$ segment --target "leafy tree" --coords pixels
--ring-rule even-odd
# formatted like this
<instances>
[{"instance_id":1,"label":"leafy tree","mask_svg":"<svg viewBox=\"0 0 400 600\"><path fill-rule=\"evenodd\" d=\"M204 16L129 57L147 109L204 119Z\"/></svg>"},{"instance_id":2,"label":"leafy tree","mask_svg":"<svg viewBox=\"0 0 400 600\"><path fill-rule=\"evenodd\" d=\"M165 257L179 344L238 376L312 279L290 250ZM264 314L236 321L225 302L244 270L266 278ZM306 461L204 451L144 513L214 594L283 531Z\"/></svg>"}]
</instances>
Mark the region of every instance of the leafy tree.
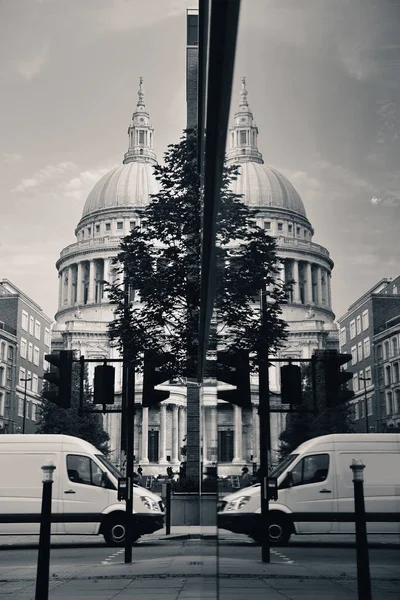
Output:
<instances>
[{"instance_id":1,"label":"leafy tree","mask_svg":"<svg viewBox=\"0 0 400 600\"><path fill-rule=\"evenodd\" d=\"M308 440L318 436L336 433L353 433L353 428L350 416L350 405L347 403L331 408L324 406L324 401L319 396L318 391L324 383L319 379L317 370L316 383L318 412L315 414L302 412L294 413L288 413L286 421L286 427L280 435L281 446L280 447L280 457L283 458L295 450L299 445ZM298 410L314 410L314 404L311 377L311 368L309 364L302 367L303 385L303 402L302 407Z\"/></svg>"},{"instance_id":2,"label":"leafy tree","mask_svg":"<svg viewBox=\"0 0 400 600\"><path fill-rule=\"evenodd\" d=\"M107 454L109 437L107 433L104 429L101 415L97 413L90 414L89 410L93 409L93 404L86 374L84 384L83 415L79 416L80 367L74 362L72 373L72 383L71 406L69 409L60 408L50 401L43 398L40 413L40 419L37 428L37 433L42 434L64 434L78 437L91 443L102 452Z\"/></svg>"},{"instance_id":3,"label":"leafy tree","mask_svg":"<svg viewBox=\"0 0 400 600\"><path fill-rule=\"evenodd\" d=\"M109 326L111 340L128 359L147 349L171 353L170 368L175 375L189 376L198 352L198 319L200 303L200 243L202 198L200 180L197 170L197 139L194 130L187 130L178 144L169 145L164 157L166 164L153 167L161 189L143 210L140 225L132 229L130 234L122 240L116 263L120 265L121 282L108 286L111 300L115 305L115 317ZM217 227L217 248L218 280L215 310L218 332L225 348L245 348L254 353L259 349L261 334L259 295L261 289L268 289L267 321L268 325L264 338L271 351L278 348L284 339L286 324L280 317L281 305L286 296L286 289L275 281L278 273L275 241L255 224L255 213L245 205L240 197L231 191L231 183L240 174L237 166L225 166L221 191L220 212ZM141 302L130 301L128 309L124 302L126 290L122 289L122 280L129 285L131 301L134 289Z\"/></svg>"}]
</instances>

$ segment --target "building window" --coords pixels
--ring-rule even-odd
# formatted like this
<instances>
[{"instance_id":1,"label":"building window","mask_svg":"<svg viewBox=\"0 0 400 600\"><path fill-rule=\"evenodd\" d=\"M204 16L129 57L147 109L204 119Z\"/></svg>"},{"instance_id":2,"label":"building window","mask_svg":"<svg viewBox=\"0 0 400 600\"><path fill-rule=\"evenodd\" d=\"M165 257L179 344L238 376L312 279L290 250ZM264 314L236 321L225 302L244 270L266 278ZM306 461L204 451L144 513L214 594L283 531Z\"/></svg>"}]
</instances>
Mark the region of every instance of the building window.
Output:
<instances>
[{"instance_id":1,"label":"building window","mask_svg":"<svg viewBox=\"0 0 400 600\"><path fill-rule=\"evenodd\" d=\"M46 346L50 347L51 343L50 331L49 328L45 328L45 331L44 342Z\"/></svg>"},{"instance_id":2,"label":"building window","mask_svg":"<svg viewBox=\"0 0 400 600\"><path fill-rule=\"evenodd\" d=\"M6 346L5 342L1 342L0 351L0 356L1 360L5 361L6 351Z\"/></svg>"},{"instance_id":3,"label":"building window","mask_svg":"<svg viewBox=\"0 0 400 600\"><path fill-rule=\"evenodd\" d=\"M369 382L367 382L367 385L372 385L372 376L371 367L366 367L365 370L365 378L369 380Z\"/></svg>"},{"instance_id":4,"label":"building window","mask_svg":"<svg viewBox=\"0 0 400 600\"><path fill-rule=\"evenodd\" d=\"M33 374L32 383L32 392L37 393L38 393L38 376L35 374Z\"/></svg>"},{"instance_id":5,"label":"building window","mask_svg":"<svg viewBox=\"0 0 400 600\"><path fill-rule=\"evenodd\" d=\"M370 355L370 341L369 337L363 340L364 352L364 358L368 358Z\"/></svg>"},{"instance_id":6,"label":"building window","mask_svg":"<svg viewBox=\"0 0 400 600\"><path fill-rule=\"evenodd\" d=\"M9 345L8 348L8 361L9 361L13 362L14 358L14 350L13 346Z\"/></svg>"},{"instance_id":7,"label":"building window","mask_svg":"<svg viewBox=\"0 0 400 600\"><path fill-rule=\"evenodd\" d=\"M110 231L111 229L111 223L105 223L105 231Z\"/></svg>"},{"instance_id":8,"label":"building window","mask_svg":"<svg viewBox=\"0 0 400 600\"><path fill-rule=\"evenodd\" d=\"M380 386L383 385L384 375L383 367L379 367L378 370L378 381Z\"/></svg>"},{"instance_id":9,"label":"building window","mask_svg":"<svg viewBox=\"0 0 400 600\"><path fill-rule=\"evenodd\" d=\"M378 345L377 348L377 357L378 359L382 359L383 358L383 354L382 345Z\"/></svg>"},{"instance_id":10,"label":"building window","mask_svg":"<svg viewBox=\"0 0 400 600\"><path fill-rule=\"evenodd\" d=\"M23 399L19 397L18 400L18 416L23 417L24 407L24 401Z\"/></svg>"},{"instance_id":11,"label":"building window","mask_svg":"<svg viewBox=\"0 0 400 600\"><path fill-rule=\"evenodd\" d=\"M283 231L283 225L282 223L278 223L278 231Z\"/></svg>"},{"instance_id":12,"label":"building window","mask_svg":"<svg viewBox=\"0 0 400 600\"><path fill-rule=\"evenodd\" d=\"M393 364L393 383L398 383L399 381L399 364L400 363L396 362L394 363Z\"/></svg>"},{"instance_id":13,"label":"building window","mask_svg":"<svg viewBox=\"0 0 400 600\"><path fill-rule=\"evenodd\" d=\"M389 343L390 342L386 341L384 343L384 358L387 359L390 357L390 348Z\"/></svg>"},{"instance_id":14,"label":"building window","mask_svg":"<svg viewBox=\"0 0 400 600\"><path fill-rule=\"evenodd\" d=\"M292 233L293 229L293 225L292 224L288 224L288 233Z\"/></svg>"},{"instance_id":15,"label":"building window","mask_svg":"<svg viewBox=\"0 0 400 600\"><path fill-rule=\"evenodd\" d=\"M0 387L4 387L5 386L4 375L5 370L4 367L0 367Z\"/></svg>"},{"instance_id":16,"label":"building window","mask_svg":"<svg viewBox=\"0 0 400 600\"><path fill-rule=\"evenodd\" d=\"M34 352L33 361L35 365L39 366L40 360L40 351L38 347L36 345L34 348Z\"/></svg>"},{"instance_id":17,"label":"building window","mask_svg":"<svg viewBox=\"0 0 400 600\"><path fill-rule=\"evenodd\" d=\"M33 345L30 341L28 344L28 361L32 362L33 358Z\"/></svg>"},{"instance_id":18,"label":"building window","mask_svg":"<svg viewBox=\"0 0 400 600\"><path fill-rule=\"evenodd\" d=\"M141 130L139 132L139 143L140 145L144 145L145 143L145 132Z\"/></svg>"},{"instance_id":19,"label":"building window","mask_svg":"<svg viewBox=\"0 0 400 600\"><path fill-rule=\"evenodd\" d=\"M355 420L359 420L360 416L359 411L359 404L358 402L354 404L354 418Z\"/></svg>"},{"instance_id":20,"label":"building window","mask_svg":"<svg viewBox=\"0 0 400 600\"><path fill-rule=\"evenodd\" d=\"M340 344L342 347L345 343L346 345L346 328L344 327L340 329Z\"/></svg>"},{"instance_id":21,"label":"building window","mask_svg":"<svg viewBox=\"0 0 400 600\"><path fill-rule=\"evenodd\" d=\"M299 227L297 227L296 230L297 235L300 236L301 228Z\"/></svg>"},{"instance_id":22,"label":"building window","mask_svg":"<svg viewBox=\"0 0 400 600\"><path fill-rule=\"evenodd\" d=\"M222 430L218 432L218 462L232 462L234 455L234 432L231 430Z\"/></svg>"},{"instance_id":23,"label":"building window","mask_svg":"<svg viewBox=\"0 0 400 600\"><path fill-rule=\"evenodd\" d=\"M368 416L371 416L373 413L373 407L372 398L370 397L371 398L367 398L367 408Z\"/></svg>"},{"instance_id":24,"label":"building window","mask_svg":"<svg viewBox=\"0 0 400 600\"><path fill-rule=\"evenodd\" d=\"M136 221L130 221L130 228L131 230L135 228L136 226Z\"/></svg>"},{"instance_id":25,"label":"building window","mask_svg":"<svg viewBox=\"0 0 400 600\"><path fill-rule=\"evenodd\" d=\"M21 367L20 366L19 373L19 385L20 387L24 387L25 386L25 382L26 372L25 368Z\"/></svg>"},{"instance_id":26,"label":"building window","mask_svg":"<svg viewBox=\"0 0 400 600\"><path fill-rule=\"evenodd\" d=\"M353 320L350 322L349 331L350 335L350 339L354 339L355 335L356 337L355 320Z\"/></svg>"},{"instance_id":27,"label":"building window","mask_svg":"<svg viewBox=\"0 0 400 600\"><path fill-rule=\"evenodd\" d=\"M37 405L33 402L32 401L31 410L31 417L32 421L36 421L37 419Z\"/></svg>"},{"instance_id":28,"label":"building window","mask_svg":"<svg viewBox=\"0 0 400 600\"><path fill-rule=\"evenodd\" d=\"M35 322L35 338L39 340L40 340L41 336L41 324L37 319Z\"/></svg>"},{"instance_id":29,"label":"building window","mask_svg":"<svg viewBox=\"0 0 400 600\"><path fill-rule=\"evenodd\" d=\"M7 366L6 369L6 383L7 387L9 387L11 386L12 378L12 368L9 366Z\"/></svg>"},{"instance_id":30,"label":"building window","mask_svg":"<svg viewBox=\"0 0 400 600\"><path fill-rule=\"evenodd\" d=\"M269 221L264 221L264 229L266 230L270 230L271 228L271 222Z\"/></svg>"},{"instance_id":31,"label":"building window","mask_svg":"<svg viewBox=\"0 0 400 600\"><path fill-rule=\"evenodd\" d=\"M392 355L395 356L398 354L398 341L396 337L395 337L393 338L392 339Z\"/></svg>"},{"instance_id":32,"label":"building window","mask_svg":"<svg viewBox=\"0 0 400 600\"><path fill-rule=\"evenodd\" d=\"M123 222L119 221L118 223L117 221L117 230L122 230L123 228Z\"/></svg>"},{"instance_id":33,"label":"building window","mask_svg":"<svg viewBox=\"0 0 400 600\"><path fill-rule=\"evenodd\" d=\"M96 224L95 227L95 232L98 233L100 232L100 224Z\"/></svg>"},{"instance_id":34,"label":"building window","mask_svg":"<svg viewBox=\"0 0 400 600\"><path fill-rule=\"evenodd\" d=\"M386 395L386 415L389 416L393 413L392 396L392 392L388 391Z\"/></svg>"},{"instance_id":35,"label":"building window","mask_svg":"<svg viewBox=\"0 0 400 600\"><path fill-rule=\"evenodd\" d=\"M362 342L360 342L357 344L358 354L358 360L359 362L363 360L363 353L362 346Z\"/></svg>"},{"instance_id":36,"label":"building window","mask_svg":"<svg viewBox=\"0 0 400 600\"><path fill-rule=\"evenodd\" d=\"M365 418L365 405L364 401L361 401L360 404L360 417L361 419Z\"/></svg>"},{"instance_id":37,"label":"building window","mask_svg":"<svg viewBox=\"0 0 400 600\"><path fill-rule=\"evenodd\" d=\"M21 338L20 345L20 354L22 358L26 359L27 355L27 341L23 338Z\"/></svg>"},{"instance_id":38,"label":"building window","mask_svg":"<svg viewBox=\"0 0 400 600\"><path fill-rule=\"evenodd\" d=\"M29 323L29 331L30 335L34 335L34 317L32 316L30 316Z\"/></svg>"},{"instance_id":39,"label":"building window","mask_svg":"<svg viewBox=\"0 0 400 600\"><path fill-rule=\"evenodd\" d=\"M352 360L351 364L354 365L357 363L357 346L353 346L351 349Z\"/></svg>"},{"instance_id":40,"label":"building window","mask_svg":"<svg viewBox=\"0 0 400 600\"><path fill-rule=\"evenodd\" d=\"M307 238L307 231L308 230L304 229L304 238Z\"/></svg>"},{"instance_id":41,"label":"building window","mask_svg":"<svg viewBox=\"0 0 400 600\"><path fill-rule=\"evenodd\" d=\"M159 456L159 431L151 429L148 433L148 454L149 462L158 462Z\"/></svg>"},{"instance_id":42,"label":"building window","mask_svg":"<svg viewBox=\"0 0 400 600\"><path fill-rule=\"evenodd\" d=\"M356 333L358 336L361 332L361 317L359 314L356 318Z\"/></svg>"},{"instance_id":43,"label":"building window","mask_svg":"<svg viewBox=\"0 0 400 600\"><path fill-rule=\"evenodd\" d=\"M399 414L400 412L400 390L398 389L396 390L395 391L395 395L394 410L395 414Z\"/></svg>"},{"instance_id":44,"label":"building window","mask_svg":"<svg viewBox=\"0 0 400 600\"><path fill-rule=\"evenodd\" d=\"M28 314L24 309L22 312L22 317L21 326L24 331L28 331L28 323L29 321Z\"/></svg>"},{"instance_id":45,"label":"building window","mask_svg":"<svg viewBox=\"0 0 400 600\"><path fill-rule=\"evenodd\" d=\"M0 416L3 417L4 417L5 407L5 401L3 392L0 392Z\"/></svg>"},{"instance_id":46,"label":"building window","mask_svg":"<svg viewBox=\"0 0 400 600\"><path fill-rule=\"evenodd\" d=\"M364 332L369 326L369 316L368 309L366 309L362 314L362 326Z\"/></svg>"},{"instance_id":47,"label":"building window","mask_svg":"<svg viewBox=\"0 0 400 600\"><path fill-rule=\"evenodd\" d=\"M358 373L354 373L353 376L352 380L353 390L354 392L358 392L359 390L359 384L358 377Z\"/></svg>"},{"instance_id":48,"label":"building window","mask_svg":"<svg viewBox=\"0 0 400 600\"><path fill-rule=\"evenodd\" d=\"M241 130L239 133L239 142L240 146L245 146L246 144L246 132L245 130Z\"/></svg>"},{"instance_id":49,"label":"building window","mask_svg":"<svg viewBox=\"0 0 400 600\"><path fill-rule=\"evenodd\" d=\"M87 230L87 234L89 238L91 235L91 227L88 227Z\"/></svg>"},{"instance_id":50,"label":"building window","mask_svg":"<svg viewBox=\"0 0 400 600\"><path fill-rule=\"evenodd\" d=\"M32 388L32 375L31 371L27 371L27 379L26 384L27 390L31 390Z\"/></svg>"},{"instance_id":51,"label":"building window","mask_svg":"<svg viewBox=\"0 0 400 600\"><path fill-rule=\"evenodd\" d=\"M391 385L391 369L390 365L389 365L385 367L385 384L386 386Z\"/></svg>"}]
</instances>

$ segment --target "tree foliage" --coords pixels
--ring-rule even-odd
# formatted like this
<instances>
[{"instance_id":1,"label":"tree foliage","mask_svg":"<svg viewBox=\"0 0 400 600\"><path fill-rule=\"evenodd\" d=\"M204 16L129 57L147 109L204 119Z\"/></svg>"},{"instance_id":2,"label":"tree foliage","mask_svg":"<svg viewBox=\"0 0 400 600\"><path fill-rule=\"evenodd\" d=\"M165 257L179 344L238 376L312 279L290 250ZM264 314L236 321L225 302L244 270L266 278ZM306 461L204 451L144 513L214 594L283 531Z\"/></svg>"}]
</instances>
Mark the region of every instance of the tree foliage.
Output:
<instances>
[{"instance_id":1,"label":"tree foliage","mask_svg":"<svg viewBox=\"0 0 400 600\"><path fill-rule=\"evenodd\" d=\"M282 459L295 450L299 445L312 438L324 435L336 433L353 433L353 428L350 415L350 408L348 402L333 408L327 408L319 396L319 391L323 383L318 378L317 373L316 384L317 401L318 411L316 415L309 412L288 413L286 421L286 427L280 435L280 456ZM303 402L301 410L314 410L314 403L311 376L311 369L310 365L302 366L303 384Z\"/></svg>"},{"instance_id":2,"label":"tree foliage","mask_svg":"<svg viewBox=\"0 0 400 600\"><path fill-rule=\"evenodd\" d=\"M79 365L74 362L72 373L72 383L71 406L69 409L60 408L50 401L43 398L37 430L38 434L63 434L78 437L89 442L101 451L106 454L108 453L108 446L109 436L103 427L102 416L97 413L90 414L89 410L93 409L93 404L90 390L86 375L84 383L84 399L83 406L84 410L81 417L78 412L79 406L80 372Z\"/></svg>"},{"instance_id":3,"label":"tree foliage","mask_svg":"<svg viewBox=\"0 0 400 600\"><path fill-rule=\"evenodd\" d=\"M177 144L169 145L164 157L164 165L155 166L154 171L160 187L160 192L152 196L150 202L142 211L141 221L122 242L116 262L120 267L119 281L108 287L111 301L115 306L115 317L109 328L111 341L129 358L146 349L162 352L169 351L172 356L171 371L177 375L188 375L188 358L197 356L199 310L200 306L201 235L208 235L201 228L201 212L202 202L200 177L197 171L197 140L195 132L188 130ZM286 298L286 289L276 281L278 272L275 240L255 224L255 213L243 203L241 196L234 194L231 189L232 182L240 174L237 166L225 166L221 191L220 212L217 227L217 258L218 270L215 311L221 343L227 348L245 348L255 353L259 347L261 331L259 295L261 289L268 290L266 341L271 350L277 349L285 337L285 322L280 318L281 304ZM128 310L124 303L125 295L122 283L125 279L131 291ZM137 294L138 302L134 301L132 290Z\"/></svg>"}]
</instances>

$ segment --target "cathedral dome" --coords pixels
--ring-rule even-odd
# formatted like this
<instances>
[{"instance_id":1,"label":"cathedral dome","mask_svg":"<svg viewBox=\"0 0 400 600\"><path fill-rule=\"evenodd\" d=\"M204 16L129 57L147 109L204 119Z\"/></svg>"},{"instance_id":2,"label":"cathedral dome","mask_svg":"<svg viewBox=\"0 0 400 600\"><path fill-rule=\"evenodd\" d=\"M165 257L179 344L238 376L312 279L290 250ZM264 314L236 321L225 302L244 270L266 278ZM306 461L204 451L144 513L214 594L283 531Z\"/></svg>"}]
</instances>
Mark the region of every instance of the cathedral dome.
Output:
<instances>
[{"instance_id":1,"label":"cathedral dome","mask_svg":"<svg viewBox=\"0 0 400 600\"><path fill-rule=\"evenodd\" d=\"M141 162L137 161L127 163L115 168L105 175L97 182L88 196L83 209L82 219L90 214L121 207L143 207L148 203L150 195L158 193L159 189L158 183L154 174L154 164L149 162Z\"/></svg>"},{"instance_id":2,"label":"cathedral dome","mask_svg":"<svg viewBox=\"0 0 400 600\"><path fill-rule=\"evenodd\" d=\"M256 162L239 162L239 175L236 181L232 182L232 192L239 194L243 194L243 200L247 205L252 207L275 208L290 211L306 218L306 213L302 199L294 187L287 178L278 171L264 164Z\"/></svg>"}]
</instances>

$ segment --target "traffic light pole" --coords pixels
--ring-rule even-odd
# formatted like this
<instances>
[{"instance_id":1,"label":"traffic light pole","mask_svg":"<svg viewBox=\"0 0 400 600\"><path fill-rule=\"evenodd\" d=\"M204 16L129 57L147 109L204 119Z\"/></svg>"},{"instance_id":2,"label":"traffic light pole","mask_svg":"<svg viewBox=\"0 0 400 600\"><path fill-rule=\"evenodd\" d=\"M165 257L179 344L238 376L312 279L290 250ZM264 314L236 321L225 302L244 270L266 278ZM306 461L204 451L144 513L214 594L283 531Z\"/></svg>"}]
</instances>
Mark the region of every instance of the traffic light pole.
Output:
<instances>
[{"instance_id":1,"label":"traffic light pole","mask_svg":"<svg viewBox=\"0 0 400 600\"><path fill-rule=\"evenodd\" d=\"M268 487L267 482L269 467L270 435L270 400L269 396L268 347L264 344L258 355L259 377L259 408L260 446L260 477L261 483L260 487L261 499L261 530L262 534L261 557L262 562L266 563L270 563L269 515ZM266 300L265 293L261 292L261 306L262 332L266 324Z\"/></svg>"},{"instance_id":2,"label":"traffic light pole","mask_svg":"<svg viewBox=\"0 0 400 600\"><path fill-rule=\"evenodd\" d=\"M125 390L126 396L126 421L125 425L126 439L126 476L128 480L128 492L126 502L126 516L125 549L125 563L132 563L132 542L133 538L132 523L133 501L133 482L134 460L134 416L135 412L134 408L135 396L134 392L135 388L135 371L133 363L128 363L126 370Z\"/></svg>"}]
</instances>

